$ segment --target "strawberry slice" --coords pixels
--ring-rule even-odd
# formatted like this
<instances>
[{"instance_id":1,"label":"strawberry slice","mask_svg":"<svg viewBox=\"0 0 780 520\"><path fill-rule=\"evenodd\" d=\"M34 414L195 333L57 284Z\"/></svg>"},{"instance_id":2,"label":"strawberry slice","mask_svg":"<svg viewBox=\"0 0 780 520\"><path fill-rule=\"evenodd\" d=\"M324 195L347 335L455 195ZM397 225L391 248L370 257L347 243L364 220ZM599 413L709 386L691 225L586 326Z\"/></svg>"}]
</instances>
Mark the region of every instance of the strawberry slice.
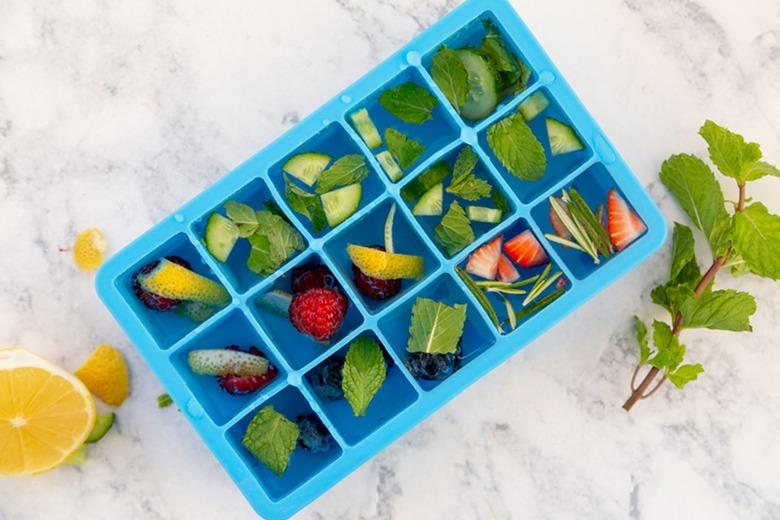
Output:
<instances>
[{"instance_id":1,"label":"strawberry slice","mask_svg":"<svg viewBox=\"0 0 780 520\"><path fill-rule=\"evenodd\" d=\"M503 236L500 236L476 250L470 257L466 267L466 271L471 274L490 280L495 279L501 254L501 244L503 240Z\"/></svg>"},{"instance_id":2,"label":"strawberry slice","mask_svg":"<svg viewBox=\"0 0 780 520\"><path fill-rule=\"evenodd\" d=\"M503 254L499 257L497 273L497 277L500 282L513 283L520 278L520 274L509 259Z\"/></svg>"},{"instance_id":3,"label":"strawberry slice","mask_svg":"<svg viewBox=\"0 0 780 520\"><path fill-rule=\"evenodd\" d=\"M549 219L554 230L555 234L562 238L568 239L572 237L568 230L563 224L551 205L549 209Z\"/></svg>"},{"instance_id":4,"label":"strawberry slice","mask_svg":"<svg viewBox=\"0 0 780 520\"><path fill-rule=\"evenodd\" d=\"M526 230L504 244L504 252L515 262L525 268L532 268L543 264L547 262L548 258L544 250L541 245L530 230Z\"/></svg>"},{"instance_id":5,"label":"strawberry slice","mask_svg":"<svg viewBox=\"0 0 780 520\"><path fill-rule=\"evenodd\" d=\"M621 251L629 245L645 232L647 228L643 222L618 193L615 189L611 189L608 194L608 232L612 243L617 250Z\"/></svg>"}]
</instances>

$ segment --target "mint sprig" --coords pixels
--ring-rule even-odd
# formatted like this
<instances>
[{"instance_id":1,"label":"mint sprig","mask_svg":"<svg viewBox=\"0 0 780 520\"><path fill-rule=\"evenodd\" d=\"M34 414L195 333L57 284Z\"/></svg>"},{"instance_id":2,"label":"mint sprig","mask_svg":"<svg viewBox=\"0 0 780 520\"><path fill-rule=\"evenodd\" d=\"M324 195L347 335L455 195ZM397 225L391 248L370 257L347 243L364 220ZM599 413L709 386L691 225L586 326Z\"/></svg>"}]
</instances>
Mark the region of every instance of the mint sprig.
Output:
<instances>
[{"instance_id":1,"label":"mint sprig","mask_svg":"<svg viewBox=\"0 0 780 520\"><path fill-rule=\"evenodd\" d=\"M290 457L296 446L299 434L299 429L297 425L275 410L273 406L269 405L264 407L253 417L248 426L242 441L243 446L254 456L278 476L282 475L286 471Z\"/></svg>"},{"instance_id":2,"label":"mint sprig","mask_svg":"<svg viewBox=\"0 0 780 520\"><path fill-rule=\"evenodd\" d=\"M309 219L315 232L323 231L327 223L320 197L314 194L309 193L296 185L285 175L285 197L291 209Z\"/></svg>"},{"instance_id":3,"label":"mint sprig","mask_svg":"<svg viewBox=\"0 0 780 520\"><path fill-rule=\"evenodd\" d=\"M492 187L487 181L477 178L474 172L478 159L472 148L467 146L461 150L456 159L453 170L453 178L446 190L449 193L468 201L475 201L484 198L489 197L492 191Z\"/></svg>"},{"instance_id":4,"label":"mint sprig","mask_svg":"<svg viewBox=\"0 0 780 520\"><path fill-rule=\"evenodd\" d=\"M418 297L412 309L412 315L410 329L410 336L406 350L411 353L420 352L431 354L446 354L456 352L458 343L462 335L466 319L467 306L463 304L456 304L452 306L423 297Z\"/></svg>"},{"instance_id":5,"label":"mint sprig","mask_svg":"<svg viewBox=\"0 0 780 520\"><path fill-rule=\"evenodd\" d=\"M396 117L405 122L413 124L422 124L431 119L433 111L439 101L425 88L409 81L383 92L380 96L379 101L383 107Z\"/></svg>"},{"instance_id":6,"label":"mint sprig","mask_svg":"<svg viewBox=\"0 0 780 520\"><path fill-rule=\"evenodd\" d=\"M248 238L251 245L250 255L247 261L247 267L253 272L262 276L269 276L297 251L303 250L305 246L302 236L292 225L280 217L264 209L256 213L258 226L254 234Z\"/></svg>"},{"instance_id":7,"label":"mint sprig","mask_svg":"<svg viewBox=\"0 0 780 520\"><path fill-rule=\"evenodd\" d=\"M476 239L469 219L463 209L457 201L453 201L448 211L444 216L439 225L435 228L434 241L443 248L447 255L453 256L469 245Z\"/></svg>"},{"instance_id":8,"label":"mint sprig","mask_svg":"<svg viewBox=\"0 0 780 520\"><path fill-rule=\"evenodd\" d=\"M463 64L455 51L443 45L432 58L431 73L433 80L457 112L460 112L461 108L466 102L469 91L469 81L468 74Z\"/></svg>"},{"instance_id":9,"label":"mint sprig","mask_svg":"<svg viewBox=\"0 0 780 520\"><path fill-rule=\"evenodd\" d=\"M326 193L336 188L360 182L368 175L368 167L365 159L362 154L352 154L341 157L336 161L318 177L315 191L321 194Z\"/></svg>"},{"instance_id":10,"label":"mint sprig","mask_svg":"<svg viewBox=\"0 0 780 520\"><path fill-rule=\"evenodd\" d=\"M530 181L538 180L544 175L547 165L547 160L543 145L539 141L529 127L520 113L515 113L494 124L488 129L487 138L489 146L502 165L511 173L520 179Z\"/></svg>"},{"instance_id":11,"label":"mint sprig","mask_svg":"<svg viewBox=\"0 0 780 520\"><path fill-rule=\"evenodd\" d=\"M369 337L361 336L351 344L347 353L342 371L342 387L345 397L349 403L356 417L365 416L368 406L382 386L386 378L387 369L382 350L378 343Z\"/></svg>"},{"instance_id":12,"label":"mint sprig","mask_svg":"<svg viewBox=\"0 0 780 520\"><path fill-rule=\"evenodd\" d=\"M396 160L402 169L407 169L418 160L425 150L425 146L402 133L394 128L387 128L384 135L388 150Z\"/></svg>"}]
</instances>

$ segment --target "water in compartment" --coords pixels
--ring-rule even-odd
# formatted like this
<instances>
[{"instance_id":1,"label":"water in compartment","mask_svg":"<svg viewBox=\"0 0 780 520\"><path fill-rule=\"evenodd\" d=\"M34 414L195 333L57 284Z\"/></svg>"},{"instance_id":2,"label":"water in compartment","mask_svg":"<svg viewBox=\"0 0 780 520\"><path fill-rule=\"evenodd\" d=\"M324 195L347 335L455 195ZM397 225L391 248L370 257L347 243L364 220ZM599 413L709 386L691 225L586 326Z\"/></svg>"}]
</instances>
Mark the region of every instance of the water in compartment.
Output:
<instances>
[{"instance_id":1,"label":"water in compartment","mask_svg":"<svg viewBox=\"0 0 780 520\"><path fill-rule=\"evenodd\" d=\"M495 343L495 338L488 325L480 315L470 297L461 290L451 275L445 273L422 289L413 297L406 300L379 320L379 328L386 339L389 347L393 349L400 360L407 360L407 347L410 335L409 329L411 323L412 309L418 297L428 298L452 306L456 304L467 304L467 318L461 338L461 344L463 356L460 366L462 367L485 351ZM427 391L434 390L442 381L417 380L420 387ZM456 370L448 379L457 378Z\"/></svg>"},{"instance_id":2,"label":"water in compartment","mask_svg":"<svg viewBox=\"0 0 780 520\"><path fill-rule=\"evenodd\" d=\"M391 199L387 199L374 208L367 214L328 240L324 248L325 253L335 264L342 276L359 296L370 313L378 313L390 303L418 285L423 280L401 280L401 291L397 296L384 300L373 299L360 292L354 281L353 265L347 252L347 245L352 244L370 247L376 245L384 247L385 243L384 234L386 219L391 207L395 202ZM396 208L393 230L394 249L396 253L419 256L423 258L425 277L437 270L440 264L436 256L425 244L404 213L400 208Z\"/></svg>"},{"instance_id":3,"label":"water in compartment","mask_svg":"<svg viewBox=\"0 0 780 520\"><path fill-rule=\"evenodd\" d=\"M367 332L360 335L370 337L378 343L385 352L385 359L387 363L387 373L385 381L368 406L365 416L356 417L348 401L342 396L335 399L329 399L319 395L311 383L311 376L313 369L304 377L305 383L317 400L322 411L326 415L345 441L351 445L355 445L377 430L416 401L418 396L417 392L403 373L401 368L397 366L381 341L371 332ZM345 345L327 359L338 356L345 359L350 345Z\"/></svg>"},{"instance_id":4,"label":"water in compartment","mask_svg":"<svg viewBox=\"0 0 780 520\"><path fill-rule=\"evenodd\" d=\"M314 413L308 402L297 388L288 386L257 406L243 417L226 432L228 440L273 502L280 500L301 486L340 456L343 451L334 438L332 449L324 453L313 453L299 446L291 454L287 469L282 476L278 476L258 460L243 446L242 441L248 426L254 416L263 408L269 405L294 423L299 415Z\"/></svg>"},{"instance_id":5,"label":"water in compartment","mask_svg":"<svg viewBox=\"0 0 780 520\"><path fill-rule=\"evenodd\" d=\"M184 233L180 233L171 238L133 265L121 276L116 281L117 288L134 313L154 339L157 346L162 349L166 349L197 328L201 324L179 314L176 309L163 312L151 309L145 305L138 299L133 290L133 279L135 274L146 265L166 257L173 256L180 257L189 263L192 271L209 278L218 283L218 279Z\"/></svg>"},{"instance_id":6,"label":"water in compartment","mask_svg":"<svg viewBox=\"0 0 780 520\"><path fill-rule=\"evenodd\" d=\"M201 406L217 425L225 424L253 401L275 391L286 380L286 372L283 365L240 310L234 310L214 322L171 355L171 360L175 368ZM189 368L188 355L192 350L205 349L223 349L228 346L236 346L245 352L251 347L256 347L278 371L277 376L266 386L253 393L242 395L231 395L220 387L217 377L196 374Z\"/></svg>"}]
</instances>

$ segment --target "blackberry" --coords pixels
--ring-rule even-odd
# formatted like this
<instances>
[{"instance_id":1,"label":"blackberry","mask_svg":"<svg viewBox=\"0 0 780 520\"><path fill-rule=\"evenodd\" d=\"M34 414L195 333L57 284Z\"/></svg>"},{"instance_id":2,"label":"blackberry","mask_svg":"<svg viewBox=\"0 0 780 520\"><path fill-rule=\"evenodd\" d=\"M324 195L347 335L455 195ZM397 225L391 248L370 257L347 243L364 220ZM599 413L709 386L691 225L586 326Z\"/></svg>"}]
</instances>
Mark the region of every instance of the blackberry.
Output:
<instances>
[{"instance_id":1,"label":"blackberry","mask_svg":"<svg viewBox=\"0 0 780 520\"><path fill-rule=\"evenodd\" d=\"M343 397L342 382L342 371L345 360L343 356L332 356L312 370L307 376L307 378L315 393L321 398L327 400L335 400Z\"/></svg>"},{"instance_id":2,"label":"blackberry","mask_svg":"<svg viewBox=\"0 0 780 520\"><path fill-rule=\"evenodd\" d=\"M300 415L296 418L296 422L299 428L298 444L304 449L313 453L321 453L328 452L332 447L334 440L332 436L316 414L310 413Z\"/></svg>"},{"instance_id":3,"label":"blackberry","mask_svg":"<svg viewBox=\"0 0 780 520\"><path fill-rule=\"evenodd\" d=\"M410 353L406 357L405 365L410 372L416 379L429 380L443 380L450 376L460 365L462 358L462 348L459 342L455 353L433 354L420 352Z\"/></svg>"},{"instance_id":4,"label":"blackberry","mask_svg":"<svg viewBox=\"0 0 780 520\"><path fill-rule=\"evenodd\" d=\"M156 268L160 261L154 261L140 268L132 277L132 289L137 298L147 307L153 310L163 312L172 310L179 306L180 300L165 298L152 293L144 289L138 279L138 275L147 274ZM166 259L183 267L189 270L190 264L184 259L177 256L165 256Z\"/></svg>"}]
</instances>

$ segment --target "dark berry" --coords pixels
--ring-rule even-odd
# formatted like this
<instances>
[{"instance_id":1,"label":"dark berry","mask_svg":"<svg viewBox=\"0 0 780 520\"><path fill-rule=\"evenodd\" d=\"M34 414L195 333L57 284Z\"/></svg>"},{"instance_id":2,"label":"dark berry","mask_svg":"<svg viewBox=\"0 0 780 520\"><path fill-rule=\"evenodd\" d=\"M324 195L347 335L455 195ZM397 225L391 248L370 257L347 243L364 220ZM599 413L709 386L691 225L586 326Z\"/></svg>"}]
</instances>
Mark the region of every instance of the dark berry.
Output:
<instances>
[{"instance_id":1,"label":"dark berry","mask_svg":"<svg viewBox=\"0 0 780 520\"><path fill-rule=\"evenodd\" d=\"M342 371L345 359L341 356L332 356L316 367L308 374L307 378L315 393L321 398L327 400L334 400L343 397L342 382Z\"/></svg>"},{"instance_id":2,"label":"dark berry","mask_svg":"<svg viewBox=\"0 0 780 520\"><path fill-rule=\"evenodd\" d=\"M232 395L245 395L256 391L266 386L278 376L278 369L269 362L266 372L261 375L255 376L250 376L226 375L217 377L218 383L223 390ZM250 354L262 357L262 352L253 346L245 351ZM236 345L230 345L225 348L231 350L241 351L242 349Z\"/></svg>"},{"instance_id":3,"label":"dark berry","mask_svg":"<svg viewBox=\"0 0 780 520\"><path fill-rule=\"evenodd\" d=\"M431 380L443 380L450 376L460 365L462 358L462 350L460 342L457 347L456 352L444 354L433 354L421 352L409 353L406 359L405 364L407 368L416 379Z\"/></svg>"},{"instance_id":4,"label":"dark berry","mask_svg":"<svg viewBox=\"0 0 780 520\"><path fill-rule=\"evenodd\" d=\"M291 286L293 294L300 294L310 289L321 288L331 288L340 289L337 280L327 266L321 265L313 267L300 267L293 269Z\"/></svg>"},{"instance_id":5,"label":"dark berry","mask_svg":"<svg viewBox=\"0 0 780 520\"><path fill-rule=\"evenodd\" d=\"M160 261L154 261L140 268L132 277L132 289L137 298L147 307L153 310L164 312L175 309L181 302L180 300L165 298L159 296L148 291L143 288L138 280L138 275L148 274L157 267ZM188 269L190 268L190 264L182 258L177 256L166 256L165 258L170 261Z\"/></svg>"},{"instance_id":6,"label":"dark berry","mask_svg":"<svg viewBox=\"0 0 780 520\"><path fill-rule=\"evenodd\" d=\"M330 451L334 443L334 439L316 414L300 414L296 420L299 430L298 444L304 449L313 453L322 453Z\"/></svg>"},{"instance_id":7,"label":"dark berry","mask_svg":"<svg viewBox=\"0 0 780 520\"><path fill-rule=\"evenodd\" d=\"M377 300L385 300L396 296L401 290L401 279L384 280L369 276L360 270L357 266L352 265L353 277L353 281L360 292L366 297ZM372 245L373 249L384 251L384 247L377 245Z\"/></svg>"}]
</instances>

